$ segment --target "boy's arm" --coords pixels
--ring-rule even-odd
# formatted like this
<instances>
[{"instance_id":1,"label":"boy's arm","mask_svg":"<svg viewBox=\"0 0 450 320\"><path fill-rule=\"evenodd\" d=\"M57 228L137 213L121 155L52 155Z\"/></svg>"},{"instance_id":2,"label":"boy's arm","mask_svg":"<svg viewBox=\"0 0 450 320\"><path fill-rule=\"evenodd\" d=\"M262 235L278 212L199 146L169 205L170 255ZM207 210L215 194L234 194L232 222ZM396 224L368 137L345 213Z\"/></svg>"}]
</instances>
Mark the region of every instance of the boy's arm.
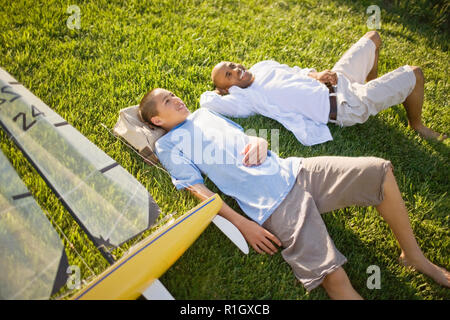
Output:
<instances>
[{"instance_id":1,"label":"boy's arm","mask_svg":"<svg viewBox=\"0 0 450 320\"><path fill-rule=\"evenodd\" d=\"M272 255L277 252L277 249L272 242L272 241L279 246L281 246L281 242L279 239L255 222L248 219L235 211L224 202L223 203L222 207L218 213L235 225L241 232L257 253L268 253ZM202 201L215 194L203 184L196 184L187 188L190 192Z\"/></svg>"}]
</instances>

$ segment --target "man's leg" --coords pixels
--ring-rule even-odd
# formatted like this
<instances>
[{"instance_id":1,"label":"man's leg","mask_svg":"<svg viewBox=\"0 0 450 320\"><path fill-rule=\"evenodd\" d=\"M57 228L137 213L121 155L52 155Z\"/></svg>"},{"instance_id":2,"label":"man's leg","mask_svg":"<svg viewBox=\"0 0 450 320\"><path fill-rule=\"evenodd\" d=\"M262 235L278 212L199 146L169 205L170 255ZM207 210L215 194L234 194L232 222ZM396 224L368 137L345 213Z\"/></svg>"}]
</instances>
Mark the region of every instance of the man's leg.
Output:
<instances>
[{"instance_id":1,"label":"man's leg","mask_svg":"<svg viewBox=\"0 0 450 320\"><path fill-rule=\"evenodd\" d=\"M422 113L422 109L424 98L424 76L421 68L416 66L412 66L416 79L416 84L413 90L403 103L407 113L408 121L410 127L426 138L432 138L440 140L446 139L448 137L446 135L442 135L423 125L421 117Z\"/></svg>"},{"instance_id":2,"label":"man's leg","mask_svg":"<svg viewBox=\"0 0 450 320\"><path fill-rule=\"evenodd\" d=\"M342 267L340 267L331 273L326 276L321 284L326 291L330 298L334 300L362 300L362 297L356 292L352 286L348 277L345 271Z\"/></svg>"},{"instance_id":3,"label":"man's leg","mask_svg":"<svg viewBox=\"0 0 450 320\"><path fill-rule=\"evenodd\" d=\"M398 241L402 251L400 261L405 265L411 266L432 278L435 281L443 286L450 287L450 273L446 270L433 264L424 256L415 239L405 205L391 168L387 173L383 187L384 193L384 199L376 208L381 215L390 227Z\"/></svg>"},{"instance_id":4,"label":"man's leg","mask_svg":"<svg viewBox=\"0 0 450 320\"><path fill-rule=\"evenodd\" d=\"M426 138L433 138L443 140L448 136L436 132L423 125L421 118L423 102L424 100L424 76L420 67L412 66L416 79L416 83L415 87L411 93L406 99L403 104L407 112L408 120L410 127ZM373 67L368 74L366 80L368 82L378 77L378 64L379 50L382 43L380 35L375 31L370 31L363 36L372 40L376 47Z\"/></svg>"},{"instance_id":5,"label":"man's leg","mask_svg":"<svg viewBox=\"0 0 450 320\"><path fill-rule=\"evenodd\" d=\"M379 35L376 31L370 31L363 36L345 52L332 68L332 71L343 74L351 82L363 84L368 81L377 77L378 59L378 54L381 43L381 39Z\"/></svg>"},{"instance_id":6,"label":"man's leg","mask_svg":"<svg viewBox=\"0 0 450 320\"><path fill-rule=\"evenodd\" d=\"M377 78L378 74L378 63L379 51L382 43L380 35L375 31L369 31L363 36L372 40L372 41L375 45L376 49L375 50L375 54L374 63L372 68L368 74L366 78L366 82L367 82L376 78Z\"/></svg>"}]
</instances>

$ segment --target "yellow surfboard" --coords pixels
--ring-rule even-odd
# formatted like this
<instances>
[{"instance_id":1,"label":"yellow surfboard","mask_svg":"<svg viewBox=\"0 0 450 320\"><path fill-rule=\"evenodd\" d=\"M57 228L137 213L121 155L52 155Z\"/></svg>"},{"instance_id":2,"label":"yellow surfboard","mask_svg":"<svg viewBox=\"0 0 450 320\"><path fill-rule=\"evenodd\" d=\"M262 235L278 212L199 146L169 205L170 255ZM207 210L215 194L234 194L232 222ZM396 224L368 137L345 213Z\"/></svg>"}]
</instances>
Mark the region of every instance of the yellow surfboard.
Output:
<instances>
[{"instance_id":1,"label":"yellow surfboard","mask_svg":"<svg viewBox=\"0 0 450 320\"><path fill-rule=\"evenodd\" d=\"M75 295L72 299L92 299L99 300L136 299L178 259L192 244L206 228L222 206L222 199L216 193L170 224L165 226L142 241L130 252L121 258Z\"/></svg>"}]
</instances>

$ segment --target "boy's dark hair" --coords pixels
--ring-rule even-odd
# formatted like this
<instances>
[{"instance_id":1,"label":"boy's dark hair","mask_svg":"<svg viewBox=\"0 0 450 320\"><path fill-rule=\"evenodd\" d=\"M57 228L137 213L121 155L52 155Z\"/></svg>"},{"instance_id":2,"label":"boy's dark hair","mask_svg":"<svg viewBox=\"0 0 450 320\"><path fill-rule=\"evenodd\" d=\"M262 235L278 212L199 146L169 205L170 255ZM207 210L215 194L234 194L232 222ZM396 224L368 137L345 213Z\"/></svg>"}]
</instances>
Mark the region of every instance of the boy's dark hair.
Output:
<instances>
[{"instance_id":1,"label":"boy's dark hair","mask_svg":"<svg viewBox=\"0 0 450 320\"><path fill-rule=\"evenodd\" d=\"M151 125L155 125L151 122L151 118L158 115L158 112L156 108L156 104L153 98L154 96L154 91L157 89L153 89L146 94L144 96L141 100L139 106L139 117L140 115L142 121L149 123Z\"/></svg>"}]
</instances>

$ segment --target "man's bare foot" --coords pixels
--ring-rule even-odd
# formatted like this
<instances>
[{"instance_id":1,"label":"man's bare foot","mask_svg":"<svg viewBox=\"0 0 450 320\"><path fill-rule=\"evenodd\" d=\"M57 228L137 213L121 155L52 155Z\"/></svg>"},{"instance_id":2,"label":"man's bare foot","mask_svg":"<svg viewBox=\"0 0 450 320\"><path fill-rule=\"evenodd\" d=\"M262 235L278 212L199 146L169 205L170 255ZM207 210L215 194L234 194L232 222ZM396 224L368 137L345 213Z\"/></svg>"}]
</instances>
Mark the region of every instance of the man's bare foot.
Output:
<instances>
[{"instance_id":1,"label":"man's bare foot","mask_svg":"<svg viewBox=\"0 0 450 320\"><path fill-rule=\"evenodd\" d=\"M399 258L399 261L401 265L412 268L423 273L431 278L439 284L446 287L450 287L450 272L432 263L427 259L423 256L420 262L414 262L411 260L406 258L405 254L402 252Z\"/></svg>"},{"instance_id":2,"label":"man's bare foot","mask_svg":"<svg viewBox=\"0 0 450 320\"><path fill-rule=\"evenodd\" d=\"M439 141L443 141L449 137L445 134L441 134L430 129L422 124L421 124L417 126L410 126L423 137L429 139L435 139Z\"/></svg>"}]
</instances>

